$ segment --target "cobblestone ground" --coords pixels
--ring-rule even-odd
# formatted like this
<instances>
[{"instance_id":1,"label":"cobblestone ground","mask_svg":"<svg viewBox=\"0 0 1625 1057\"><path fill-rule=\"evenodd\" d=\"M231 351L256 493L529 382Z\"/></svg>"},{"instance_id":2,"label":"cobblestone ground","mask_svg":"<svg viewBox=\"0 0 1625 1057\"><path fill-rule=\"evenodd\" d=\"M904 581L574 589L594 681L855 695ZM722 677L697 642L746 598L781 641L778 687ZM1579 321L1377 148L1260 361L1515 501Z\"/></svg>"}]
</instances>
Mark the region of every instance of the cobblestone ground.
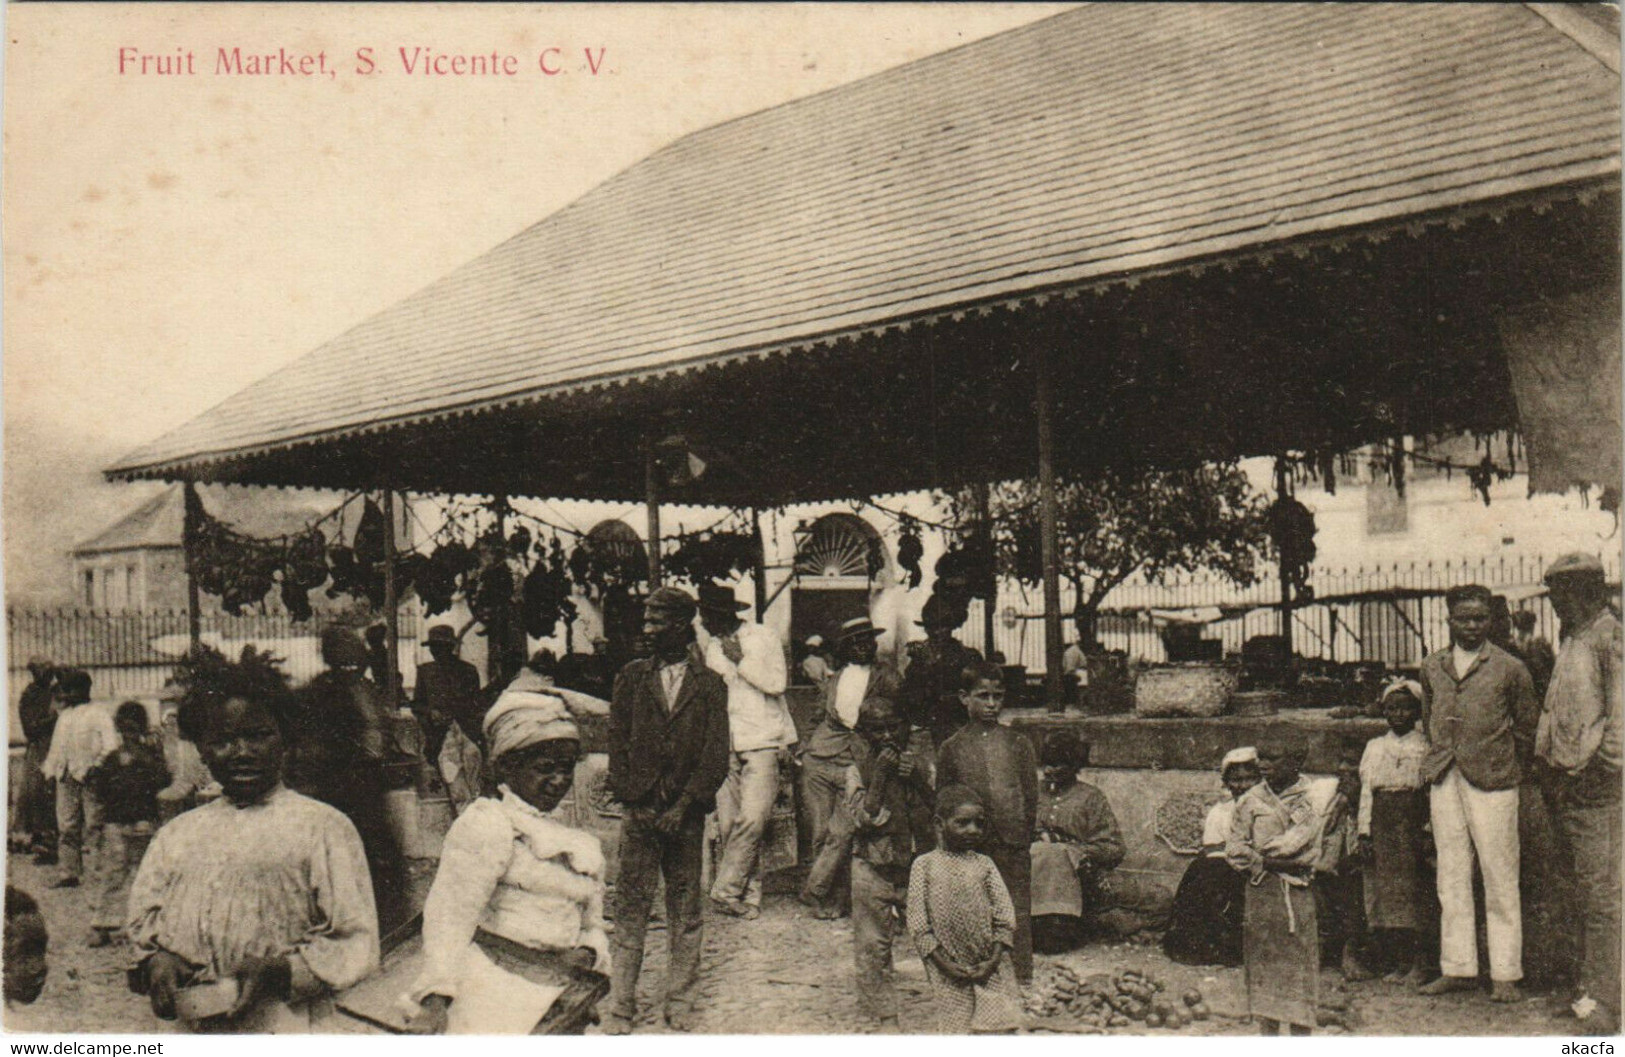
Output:
<instances>
[{"instance_id":1,"label":"cobblestone ground","mask_svg":"<svg viewBox=\"0 0 1625 1057\"><path fill-rule=\"evenodd\" d=\"M858 1010L853 978L850 922L818 922L788 895L770 894L758 921L708 915L696 1031L713 1034L851 1034L869 1030ZM128 947L86 948L86 891L48 889L53 872L34 866L25 856L8 857L8 880L37 896L51 931L49 980L38 1004L7 1018L7 1028L66 1033L148 1033L168 1028L151 1017L145 998L128 993L123 979ZM1375 982L1344 986L1334 974L1326 974L1325 990L1342 997L1357 1033L1392 1035L1518 1035L1563 1034L1563 1022L1547 1019L1542 995L1511 1006L1491 1005L1484 993L1428 999L1400 986ZM1164 981L1169 991L1202 990L1213 1012L1212 1019L1182 1028L1182 1035L1244 1035L1254 1030L1245 1019L1241 971L1181 966L1168 962L1156 948L1129 944L1094 944L1055 958L1039 956L1037 977L1043 981L1047 968L1061 961L1083 975L1123 968L1139 969ZM931 1002L921 963L905 945L899 945L896 975L905 1033L932 1033L934 1026ZM638 1034L665 1032L658 1020L666 938L663 928L651 928L640 989ZM361 1032L373 1030L339 1015L329 1024L334 1031ZM1136 1025L1132 1033L1171 1036ZM1035 1030L1046 1031L1045 1021L1033 1021Z\"/></svg>"}]
</instances>

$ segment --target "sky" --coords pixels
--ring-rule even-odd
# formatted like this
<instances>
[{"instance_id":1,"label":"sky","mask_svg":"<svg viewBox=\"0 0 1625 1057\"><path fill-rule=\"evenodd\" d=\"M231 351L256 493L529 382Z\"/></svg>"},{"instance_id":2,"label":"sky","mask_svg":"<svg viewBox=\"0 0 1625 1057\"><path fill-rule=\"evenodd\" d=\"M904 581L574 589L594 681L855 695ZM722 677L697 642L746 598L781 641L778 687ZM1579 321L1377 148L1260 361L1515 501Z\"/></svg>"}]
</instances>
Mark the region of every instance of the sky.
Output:
<instances>
[{"instance_id":1,"label":"sky","mask_svg":"<svg viewBox=\"0 0 1625 1057\"><path fill-rule=\"evenodd\" d=\"M158 485L105 485L98 470L555 211L680 135L1046 17L1070 5L524 5L30 4L5 6L3 229L3 506L7 600L46 602L69 592L65 551L150 495ZM313 75L217 73L220 50L250 55L326 56ZM421 56L513 55L515 76L424 76ZM159 61L191 53L190 73L159 73ZM368 48L377 72L359 74L361 48Z\"/></svg>"}]
</instances>

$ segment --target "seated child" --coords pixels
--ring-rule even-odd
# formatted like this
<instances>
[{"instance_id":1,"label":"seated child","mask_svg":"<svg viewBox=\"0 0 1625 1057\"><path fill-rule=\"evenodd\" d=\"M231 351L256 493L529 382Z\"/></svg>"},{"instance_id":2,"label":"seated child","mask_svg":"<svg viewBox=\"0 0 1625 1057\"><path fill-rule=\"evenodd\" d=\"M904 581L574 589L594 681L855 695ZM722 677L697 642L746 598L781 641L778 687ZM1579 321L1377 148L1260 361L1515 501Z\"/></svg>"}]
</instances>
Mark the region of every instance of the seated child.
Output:
<instances>
[{"instance_id":1,"label":"seated child","mask_svg":"<svg viewBox=\"0 0 1625 1057\"><path fill-rule=\"evenodd\" d=\"M931 985L938 1016L937 1031L947 1034L1012 1032L1022 1025L1022 999L1011 959L1016 921L1009 895L993 861L975 850L982 840L985 814L979 796L966 786L948 786L937 792L935 816L939 848L916 858L909 877L907 924Z\"/></svg>"},{"instance_id":2,"label":"seated child","mask_svg":"<svg viewBox=\"0 0 1625 1057\"><path fill-rule=\"evenodd\" d=\"M1077 947L1100 910L1103 899L1101 884L1104 876L1121 863L1126 851L1118 822L1103 792L1078 778L1079 769L1087 765L1089 746L1069 731L1057 731L1046 736L1042 744L1043 794L1039 805L1035 841L1031 844L1034 948L1045 953L1060 953Z\"/></svg>"},{"instance_id":3,"label":"seated child","mask_svg":"<svg viewBox=\"0 0 1625 1057\"><path fill-rule=\"evenodd\" d=\"M1029 739L997 722L1006 697L1002 670L990 662L978 662L965 667L960 698L969 715L969 722L939 746L936 773L938 787L963 783L975 792L985 811L986 832L982 850L995 864L1013 903L1016 916L1013 961L1019 982L1030 983L1033 971L1031 919L1032 877L1030 848L1034 832L1038 800L1037 761Z\"/></svg>"},{"instance_id":4,"label":"seated child","mask_svg":"<svg viewBox=\"0 0 1625 1057\"><path fill-rule=\"evenodd\" d=\"M861 705L856 730L860 740L854 764L848 769L847 804L854 826L851 878L852 921L859 1004L883 1033L898 1031L898 1000L890 978L893 942L905 904L911 868L917 856L933 846L931 789L926 768L903 768L910 727L890 700L871 697Z\"/></svg>"},{"instance_id":5,"label":"seated child","mask_svg":"<svg viewBox=\"0 0 1625 1057\"><path fill-rule=\"evenodd\" d=\"M1221 779L1229 797L1211 806L1204 821L1201 855L1188 866L1175 893L1168 929L1163 938L1163 951L1171 959L1182 964L1239 966L1242 962L1242 937L1245 878L1225 862L1225 846L1237 802L1260 779L1255 748L1245 747L1232 750L1221 761Z\"/></svg>"},{"instance_id":6,"label":"seated child","mask_svg":"<svg viewBox=\"0 0 1625 1057\"><path fill-rule=\"evenodd\" d=\"M128 701L118 707L113 722L121 740L119 746L87 774L87 783L102 803L103 813L98 890L93 893L91 948L109 945L124 925L129 881L145 853L159 816L158 793L169 784L169 776L160 750L148 737L147 710L140 702Z\"/></svg>"},{"instance_id":7,"label":"seated child","mask_svg":"<svg viewBox=\"0 0 1625 1057\"><path fill-rule=\"evenodd\" d=\"M1259 746L1259 765L1264 780L1247 791L1237 803L1226 845L1226 858L1232 867L1245 873L1244 968L1248 1014L1259 1022L1262 1035L1276 1035L1283 1020L1294 1035L1309 1035L1317 1020L1319 1001L1319 945L1316 908L1310 885L1320 849L1322 816L1301 773L1306 750L1288 735L1277 735Z\"/></svg>"},{"instance_id":8,"label":"seated child","mask_svg":"<svg viewBox=\"0 0 1625 1057\"><path fill-rule=\"evenodd\" d=\"M358 982L379 965L378 926L366 860L356 829L339 811L283 787L288 695L281 673L267 662L246 658L242 664L224 663L199 673L188 690L183 712L196 712L201 754L225 795L170 822L156 834L131 886L128 934L140 958L131 975L132 987L149 996L154 1014L165 1021L177 1019L177 992L194 985L232 981L206 997L233 996L225 1013L185 1025L188 1029L248 1033L309 1032L331 1009L331 995Z\"/></svg>"},{"instance_id":9,"label":"seated child","mask_svg":"<svg viewBox=\"0 0 1625 1057\"><path fill-rule=\"evenodd\" d=\"M1390 730L1367 743L1360 763L1361 785L1358 814L1358 831L1363 853L1370 865L1367 875L1369 923L1376 936L1377 953L1388 963L1390 981L1421 984L1425 976L1418 935L1437 930L1437 900L1425 857L1430 809L1427 788L1421 777L1421 765L1429 746L1420 729L1422 687L1412 679L1391 685L1383 694L1381 705Z\"/></svg>"},{"instance_id":10,"label":"seated child","mask_svg":"<svg viewBox=\"0 0 1625 1057\"><path fill-rule=\"evenodd\" d=\"M5 888L5 922L3 971L5 1004L7 1013L4 1026L8 1030L33 1030L33 1026L19 1024L13 1014L22 1006L32 1004L41 994L47 978L47 957L48 937L46 924L35 900L27 893L9 885Z\"/></svg>"}]
</instances>

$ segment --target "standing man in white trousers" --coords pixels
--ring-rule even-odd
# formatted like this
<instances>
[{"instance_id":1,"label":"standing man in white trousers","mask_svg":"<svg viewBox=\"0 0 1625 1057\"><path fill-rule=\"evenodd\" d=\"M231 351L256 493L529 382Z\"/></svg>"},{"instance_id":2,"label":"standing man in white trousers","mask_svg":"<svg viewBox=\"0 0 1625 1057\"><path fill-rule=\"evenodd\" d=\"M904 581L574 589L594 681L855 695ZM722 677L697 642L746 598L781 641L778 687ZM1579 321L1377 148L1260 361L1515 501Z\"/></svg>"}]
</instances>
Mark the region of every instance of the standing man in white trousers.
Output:
<instances>
[{"instance_id":1,"label":"standing man in white trousers","mask_svg":"<svg viewBox=\"0 0 1625 1057\"><path fill-rule=\"evenodd\" d=\"M1455 587L1446 595L1452 644L1424 659L1418 677L1423 689L1423 727L1431 746L1422 766L1422 778L1430 784L1431 820L1437 852L1437 883L1441 909L1441 977L1421 990L1434 995L1476 989L1478 973L1472 871L1475 856L1483 877L1493 1002L1518 1001L1517 982L1522 979L1522 940L1519 883L1519 790L1529 758L1540 708L1530 675L1522 663L1487 640L1491 617L1491 592L1478 584Z\"/></svg>"},{"instance_id":2,"label":"standing man in white trousers","mask_svg":"<svg viewBox=\"0 0 1625 1057\"><path fill-rule=\"evenodd\" d=\"M716 797L720 855L710 895L714 909L731 916L757 918L761 901L760 849L779 787L780 755L798 740L795 727L783 696L789 679L785 654L777 635L763 625L743 623L738 614L747 606L737 601L731 588L704 584L699 589L698 608L702 623L710 637L705 650L706 666L722 677L727 686L730 741L730 774Z\"/></svg>"}]
</instances>

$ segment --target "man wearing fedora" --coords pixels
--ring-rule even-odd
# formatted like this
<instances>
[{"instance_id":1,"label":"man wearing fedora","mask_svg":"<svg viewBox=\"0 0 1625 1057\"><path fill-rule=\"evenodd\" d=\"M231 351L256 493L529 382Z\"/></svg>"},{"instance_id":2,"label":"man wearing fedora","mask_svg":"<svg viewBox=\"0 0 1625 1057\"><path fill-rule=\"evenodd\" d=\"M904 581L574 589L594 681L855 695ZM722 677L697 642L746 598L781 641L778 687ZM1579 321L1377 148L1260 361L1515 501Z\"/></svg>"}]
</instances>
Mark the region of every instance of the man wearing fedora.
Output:
<instances>
[{"instance_id":1,"label":"man wearing fedora","mask_svg":"<svg viewBox=\"0 0 1625 1057\"><path fill-rule=\"evenodd\" d=\"M811 834L813 861L800 899L815 908L815 917L828 920L838 916L837 882L850 856L851 823L838 808L846 787L846 769L854 763L854 732L862 702L874 696L894 700L900 688L896 675L887 666L877 663L877 640L881 633L867 616L853 618L841 625L836 644L838 668L824 686L821 718L808 739L802 754L801 798Z\"/></svg>"},{"instance_id":2,"label":"man wearing fedora","mask_svg":"<svg viewBox=\"0 0 1625 1057\"><path fill-rule=\"evenodd\" d=\"M1577 984L1569 1011L1579 1018L1586 1034L1615 1034L1620 1027L1622 725L1622 627L1609 605L1611 595L1601 563L1594 556L1575 553L1561 557L1548 568L1544 578L1561 625L1562 645L1553 669L1536 732L1537 775L1563 854L1564 864L1573 869L1579 901L1581 941L1576 952Z\"/></svg>"},{"instance_id":3,"label":"man wearing fedora","mask_svg":"<svg viewBox=\"0 0 1625 1057\"><path fill-rule=\"evenodd\" d=\"M720 857L710 895L714 908L729 915L750 918L759 916L761 885L758 868L761 843L778 792L780 755L797 741L796 730L783 696L789 679L785 656L777 635L762 625L742 621L738 613L747 608L726 586L703 585L699 588L698 606L702 625L710 637L705 649L705 664L725 681L731 746L729 774L716 798Z\"/></svg>"},{"instance_id":4,"label":"man wearing fedora","mask_svg":"<svg viewBox=\"0 0 1625 1057\"><path fill-rule=\"evenodd\" d=\"M929 731L931 747L939 746L966 723L966 712L959 698L964 669L983 660L980 652L953 639L953 632L963 623L964 613L942 596L934 593L927 601L917 624L925 630L927 638L922 642L910 643L907 649L908 663L904 672L900 700L906 717L915 731Z\"/></svg>"},{"instance_id":5,"label":"man wearing fedora","mask_svg":"<svg viewBox=\"0 0 1625 1057\"><path fill-rule=\"evenodd\" d=\"M620 838L620 863L615 896L611 1005L603 1025L605 1034L628 1034L636 1018L636 993L650 911L657 886L664 880L668 950L664 1018L673 1031L691 1031L702 943L701 871L704 821L729 770L728 691L722 677L707 668L695 644L694 597L676 587L660 587L646 599L643 629L654 654L625 665L615 681L610 712L608 784L625 811Z\"/></svg>"},{"instance_id":6,"label":"man wearing fedora","mask_svg":"<svg viewBox=\"0 0 1625 1057\"><path fill-rule=\"evenodd\" d=\"M412 711L425 735L426 759L437 762L451 722L458 722L465 733L472 727L474 741L479 739L482 705L478 668L458 656L459 640L455 630L449 624L436 624L427 629L426 646L433 659L418 666L412 706Z\"/></svg>"}]
</instances>

